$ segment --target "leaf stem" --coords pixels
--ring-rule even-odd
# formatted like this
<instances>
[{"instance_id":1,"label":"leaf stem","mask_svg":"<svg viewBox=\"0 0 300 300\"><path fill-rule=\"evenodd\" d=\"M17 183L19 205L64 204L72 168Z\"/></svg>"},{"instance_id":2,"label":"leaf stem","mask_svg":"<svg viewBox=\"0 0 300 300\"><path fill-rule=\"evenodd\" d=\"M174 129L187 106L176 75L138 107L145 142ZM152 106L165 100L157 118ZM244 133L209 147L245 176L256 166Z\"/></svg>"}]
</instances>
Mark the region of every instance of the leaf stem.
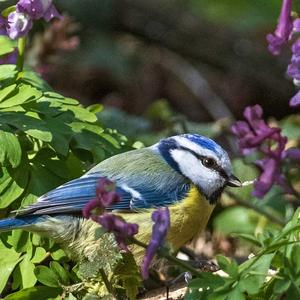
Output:
<instances>
[{"instance_id":1,"label":"leaf stem","mask_svg":"<svg viewBox=\"0 0 300 300\"><path fill-rule=\"evenodd\" d=\"M108 292L112 294L113 294L113 289L111 284L105 272L101 267L99 271L105 285Z\"/></svg>"},{"instance_id":2,"label":"leaf stem","mask_svg":"<svg viewBox=\"0 0 300 300\"><path fill-rule=\"evenodd\" d=\"M24 37L22 37L18 39L18 52L17 63L18 77L16 78L21 78L23 74L24 60L25 51L26 45L26 38Z\"/></svg>"}]
</instances>

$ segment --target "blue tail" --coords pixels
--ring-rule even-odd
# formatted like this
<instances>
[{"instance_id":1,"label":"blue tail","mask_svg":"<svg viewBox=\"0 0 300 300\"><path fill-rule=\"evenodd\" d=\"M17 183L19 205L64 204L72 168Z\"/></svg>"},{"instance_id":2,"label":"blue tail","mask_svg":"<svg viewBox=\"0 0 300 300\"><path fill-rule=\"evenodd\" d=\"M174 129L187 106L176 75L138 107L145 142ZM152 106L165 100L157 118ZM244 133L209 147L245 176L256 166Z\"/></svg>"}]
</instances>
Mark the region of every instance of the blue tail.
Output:
<instances>
[{"instance_id":1,"label":"blue tail","mask_svg":"<svg viewBox=\"0 0 300 300\"><path fill-rule=\"evenodd\" d=\"M9 231L15 229L25 228L37 223L38 219L42 217L40 216L25 216L21 217L16 217L4 219L0 220L0 232Z\"/></svg>"}]
</instances>

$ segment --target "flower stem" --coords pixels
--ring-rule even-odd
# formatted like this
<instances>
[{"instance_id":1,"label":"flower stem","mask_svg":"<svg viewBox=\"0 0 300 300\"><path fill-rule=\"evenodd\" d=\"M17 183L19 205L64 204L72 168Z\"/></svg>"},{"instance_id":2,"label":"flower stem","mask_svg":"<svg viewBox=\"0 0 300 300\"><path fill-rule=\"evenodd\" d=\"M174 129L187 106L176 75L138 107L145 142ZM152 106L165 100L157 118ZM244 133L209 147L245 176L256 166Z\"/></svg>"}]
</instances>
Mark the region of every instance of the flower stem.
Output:
<instances>
[{"instance_id":1,"label":"flower stem","mask_svg":"<svg viewBox=\"0 0 300 300\"><path fill-rule=\"evenodd\" d=\"M105 285L107 290L110 294L113 294L113 289L111 283L109 281L107 276L105 272L101 267L99 271Z\"/></svg>"},{"instance_id":2,"label":"flower stem","mask_svg":"<svg viewBox=\"0 0 300 300\"><path fill-rule=\"evenodd\" d=\"M18 54L17 63L18 77L16 78L21 78L22 76L24 63L24 59L26 43L26 38L24 37L22 37L18 39Z\"/></svg>"},{"instance_id":3,"label":"flower stem","mask_svg":"<svg viewBox=\"0 0 300 300\"><path fill-rule=\"evenodd\" d=\"M161 249L157 251L157 254L161 257L163 257L172 262L182 267L193 274L197 276L198 276L202 273L198 271L186 262L170 254L164 249ZM131 238L131 241L135 244L146 249L147 247L147 245L140 241L134 238Z\"/></svg>"},{"instance_id":4,"label":"flower stem","mask_svg":"<svg viewBox=\"0 0 300 300\"><path fill-rule=\"evenodd\" d=\"M176 264L182 267L188 271L190 271L193 275L200 276L201 272L198 271L193 267L186 262L174 256L169 254L170 253L164 253L164 251L158 251L158 255L163 257Z\"/></svg>"},{"instance_id":5,"label":"flower stem","mask_svg":"<svg viewBox=\"0 0 300 300\"><path fill-rule=\"evenodd\" d=\"M246 201L236 196L234 193L227 191L226 193L238 204L251 209L259 213L264 216L271 221L281 226L283 226L285 225L285 221L282 219L270 213L263 208L258 206L253 203L249 201Z\"/></svg>"}]
</instances>

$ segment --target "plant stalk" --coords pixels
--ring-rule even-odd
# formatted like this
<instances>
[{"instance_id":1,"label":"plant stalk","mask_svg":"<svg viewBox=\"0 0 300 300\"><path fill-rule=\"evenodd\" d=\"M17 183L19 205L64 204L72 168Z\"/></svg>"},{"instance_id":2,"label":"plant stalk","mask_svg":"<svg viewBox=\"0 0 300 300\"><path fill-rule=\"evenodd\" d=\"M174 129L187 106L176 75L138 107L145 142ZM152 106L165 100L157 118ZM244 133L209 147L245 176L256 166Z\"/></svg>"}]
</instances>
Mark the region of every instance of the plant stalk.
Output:
<instances>
[{"instance_id":1,"label":"plant stalk","mask_svg":"<svg viewBox=\"0 0 300 300\"><path fill-rule=\"evenodd\" d=\"M18 39L18 49L17 66L18 74L17 79L21 78L23 75L24 60L26 44L26 38L24 37L22 37Z\"/></svg>"},{"instance_id":2,"label":"plant stalk","mask_svg":"<svg viewBox=\"0 0 300 300\"><path fill-rule=\"evenodd\" d=\"M285 221L282 219L268 212L264 209L256 205L249 201L246 201L242 199L237 197L236 195L231 192L227 191L226 193L238 204L251 209L259 213L264 216L271 221L281 226L283 226L285 225Z\"/></svg>"},{"instance_id":3,"label":"plant stalk","mask_svg":"<svg viewBox=\"0 0 300 300\"><path fill-rule=\"evenodd\" d=\"M197 276L200 276L201 272L198 271L187 263L185 261L181 260L174 256L168 253L162 249L161 249L157 251L157 252L160 257L163 257L172 262L184 268L192 273ZM137 245L146 249L147 247L147 245L140 241L134 238L131 238L132 242Z\"/></svg>"},{"instance_id":4,"label":"plant stalk","mask_svg":"<svg viewBox=\"0 0 300 300\"><path fill-rule=\"evenodd\" d=\"M113 294L113 289L111 284L105 272L101 267L100 269L100 274L106 287L107 291L111 294Z\"/></svg>"}]
</instances>

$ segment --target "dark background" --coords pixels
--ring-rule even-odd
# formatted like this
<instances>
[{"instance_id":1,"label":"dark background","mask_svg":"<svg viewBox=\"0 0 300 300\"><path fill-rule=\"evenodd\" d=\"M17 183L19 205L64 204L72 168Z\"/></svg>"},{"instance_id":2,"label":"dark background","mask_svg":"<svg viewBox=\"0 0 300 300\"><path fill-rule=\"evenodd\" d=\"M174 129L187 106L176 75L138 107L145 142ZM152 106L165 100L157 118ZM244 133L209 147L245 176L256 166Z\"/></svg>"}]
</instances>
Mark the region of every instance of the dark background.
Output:
<instances>
[{"instance_id":1,"label":"dark background","mask_svg":"<svg viewBox=\"0 0 300 300\"><path fill-rule=\"evenodd\" d=\"M275 0L209 0L180 0L176 1L158 0L151 1L131 0L69 0L56 2L61 12L72 17L72 22L64 25L66 36L76 35L80 44L71 51L62 51L58 41L55 49L49 50L56 43L52 41L48 46L36 44L38 59L31 63L40 65L51 85L60 92L81 99L84 104L102 103L119 108L131 114L145 116L153 103L159 99L166 99L172 110L187 116L189 120L198 122L216 120L223 117L240 117L245 106L259 102L264 108L266 114L281 118L291 112L287 104L289 99L295 91L292 82L286 79L285 71L289 55L288 49L281 57L274 57L267 51L266 34L274 31L280 8L281 1ZM45 68L48 63L51 67Z\"/></svg>"}]
</instances>

